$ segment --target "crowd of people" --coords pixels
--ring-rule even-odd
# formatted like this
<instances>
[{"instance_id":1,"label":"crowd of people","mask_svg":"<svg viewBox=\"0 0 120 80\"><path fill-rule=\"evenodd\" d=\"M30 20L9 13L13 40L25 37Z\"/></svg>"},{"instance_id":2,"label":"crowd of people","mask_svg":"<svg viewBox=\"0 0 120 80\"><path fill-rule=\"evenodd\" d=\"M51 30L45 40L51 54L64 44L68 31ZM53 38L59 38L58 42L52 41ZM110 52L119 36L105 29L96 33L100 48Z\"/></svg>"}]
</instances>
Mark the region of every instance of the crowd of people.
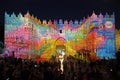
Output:
<instances>
[{"instance_id":1,"label":"crowd of people","mask_svg":"<svg viewBox=\"0 0 120 80\"><path fill-rule=\"evenodd\" d=\"M34 61L31 59L24 59L24 60L20 58L8 57L4 58L0 58L0 80L119 80L120 78L120 66L117 60L105 60L105 59L98 61L86 63L86 62L79 60L71 56L69 56L63 63L64 67L64 71L62 72L60 69L60 62L58 61L44 62L40 62L38 63Z\"/></svg>"}]
</instances>

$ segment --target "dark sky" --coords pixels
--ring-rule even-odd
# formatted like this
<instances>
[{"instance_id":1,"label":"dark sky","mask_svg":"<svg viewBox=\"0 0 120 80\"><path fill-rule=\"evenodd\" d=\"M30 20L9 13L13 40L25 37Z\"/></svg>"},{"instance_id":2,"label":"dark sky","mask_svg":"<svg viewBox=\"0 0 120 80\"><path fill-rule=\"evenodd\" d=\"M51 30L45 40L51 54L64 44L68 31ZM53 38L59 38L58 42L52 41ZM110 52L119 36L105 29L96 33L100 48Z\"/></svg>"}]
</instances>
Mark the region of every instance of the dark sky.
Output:
<instances>
[{"instance_id":1,"label":"dark sky","mask_svg":"<svg viewBox=\"0 0 120 80\"><path fill-rule=\"evenodd\" d=\"M120 28L120 8L119 3L120 5L120 0L0 0L0 37L3 36L4 24L4 12L7 11L10 15L12 12L16 12L14 13L17 14L20 12L23 14L24 14L28 11L35 16L36 16L40 19L42 20L45 19L62 19L66 20L64 19L71 20L71 19L74 20L80 20L84 17L88 17L87 16L92 14L92 13L94 10L96 14L99 14L100 12L104 14L107 12L109 13L107 14L113 14L111 13L115 12L116 26L118 28Z\"/></svg>"},{"instance_id":2,"label":"dark sky","mask_svg":"<svg viewBox=\"0 0 120 80\"><path fill-rule=\"evenodd\" d=\"M118 1L116 0L0 0L0 8L1 16L3 16L5 10L6 11L9 13L15 12L16 14L20 12L24 14L25 13L29 10L31 14L33 14L39 18L42 19L58 18L69 19L79 19L85 17L83 16L92 15L90 14L94 11L93 10L97 13L101 13L99 12L106 13L104 12L112 13L114 10L114 12L118 11L119 5L119 0Z\"/></svg>"}]
</instances>

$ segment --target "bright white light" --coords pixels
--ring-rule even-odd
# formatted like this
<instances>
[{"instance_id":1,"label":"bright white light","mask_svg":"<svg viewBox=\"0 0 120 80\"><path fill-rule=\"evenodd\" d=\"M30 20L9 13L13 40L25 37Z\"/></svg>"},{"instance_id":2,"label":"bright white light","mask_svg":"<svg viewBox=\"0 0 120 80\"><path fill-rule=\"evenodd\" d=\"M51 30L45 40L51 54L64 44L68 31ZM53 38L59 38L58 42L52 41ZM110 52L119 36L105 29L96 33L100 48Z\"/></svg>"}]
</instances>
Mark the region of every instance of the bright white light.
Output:
<instances>
[{"instance_id":1,"label":"bright white light","mask_svg":"<svg viewBox=\"0 0 120 80\"><path fill-rule=\"evenodd\" d=\"M66 52L62 51L62 55L65 55L65 53Z\"/></svg>"},{"instance_id":2,"label":"bright white light","mask_svg":"<svg viewBox=\"0 0 120 80\"><path fill-rule=\"evenodd\" d=\"M64 57L65 53L63 49L61 52L62 55L59 55L60 64L60 68L63 73L64 70L63 68L64 64L63 66Z\"/></svg>"}]
</instances>

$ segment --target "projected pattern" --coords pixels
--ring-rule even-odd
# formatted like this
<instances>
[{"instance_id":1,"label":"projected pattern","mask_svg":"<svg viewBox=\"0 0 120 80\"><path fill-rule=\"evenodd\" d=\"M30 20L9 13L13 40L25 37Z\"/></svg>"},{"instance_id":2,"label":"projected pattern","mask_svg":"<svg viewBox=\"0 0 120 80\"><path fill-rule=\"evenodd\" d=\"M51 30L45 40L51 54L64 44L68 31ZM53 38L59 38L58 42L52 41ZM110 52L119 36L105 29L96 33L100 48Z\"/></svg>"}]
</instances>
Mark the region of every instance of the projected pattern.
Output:
<instances>
[{"instance_id":1,"label":"projected pattern","mask_svg":"<svg viewBox=\"0 0 120 80\"><path fill-rule=\"evenodd\" d=\"M70 55L73 56L77 54L81 54L84 56L83 54L87 54L88 55L87 58L102 58L100 59L107 58L115 58L116 49L115 42L115 26L114 15L115 14L111 15L106 14L103 18L103 14L97 15L94 13L89 17L80 21L80 22L76 20L77 21L65 21L63 22L61 18L59 21L55 21L48 20L50 21L43 20L42 22L32 15L32 16L28 13L23 16L21 13L16 16L14 13L10 15L6 13L5 14L5 48L8 50L9 54L7 55L12 55L10 54L14 51L16 57L28 58L35 58L39 56L40 56L43 58L49 59L57 53L56 48L56 46L59 46L64 45L66 48L65 54L68 56Z\"/></svg>"}]
</instances>

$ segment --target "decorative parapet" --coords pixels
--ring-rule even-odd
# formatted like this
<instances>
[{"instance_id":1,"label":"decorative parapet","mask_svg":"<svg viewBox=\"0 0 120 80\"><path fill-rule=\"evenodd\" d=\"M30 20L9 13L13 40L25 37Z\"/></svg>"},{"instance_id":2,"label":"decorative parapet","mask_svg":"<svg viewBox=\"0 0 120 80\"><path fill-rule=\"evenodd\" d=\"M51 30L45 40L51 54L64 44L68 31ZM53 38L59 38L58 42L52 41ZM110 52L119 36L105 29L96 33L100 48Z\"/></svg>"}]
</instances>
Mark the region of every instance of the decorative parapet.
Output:
<instances>
[{"instance_id":1,"label":"decorative parapet","mask_svg":"<svg viewBox=\"0 0 120 80\"><path fill-rule=\"evenodd\" d=\"M96 13L94 11L90 17L89 15L86 19L85 16L82 20L78 21L80 20L70 21L72 20L68 21L67 20L63 21L62 19L56 20L58 21L55 20L51 21L53 25L54 24L66 24L66 23L74 25L79 25L84 21L91 18L92 20L101 18L110 19L112 18L113 20L115 16L114 12L112 15L108 15L108 13L107 13L104 15L101 14L101 13L98 15L94 14ZM28 19L32 21L37 23L38 24L44 24L42 25L47 24L50 22L46 20L41 20L43 21L39 20L36 16L35 18L34 15L30 15L30 13L28 12L24 15L23 16L20 12L18 15L15 15L14 11L12 14L7 14L9 13L5 12L5 16L6 18L4 19L9 19L9 18L13 20L16 19L22 19L20 18Z\"/></svg>"}]
</instances>

